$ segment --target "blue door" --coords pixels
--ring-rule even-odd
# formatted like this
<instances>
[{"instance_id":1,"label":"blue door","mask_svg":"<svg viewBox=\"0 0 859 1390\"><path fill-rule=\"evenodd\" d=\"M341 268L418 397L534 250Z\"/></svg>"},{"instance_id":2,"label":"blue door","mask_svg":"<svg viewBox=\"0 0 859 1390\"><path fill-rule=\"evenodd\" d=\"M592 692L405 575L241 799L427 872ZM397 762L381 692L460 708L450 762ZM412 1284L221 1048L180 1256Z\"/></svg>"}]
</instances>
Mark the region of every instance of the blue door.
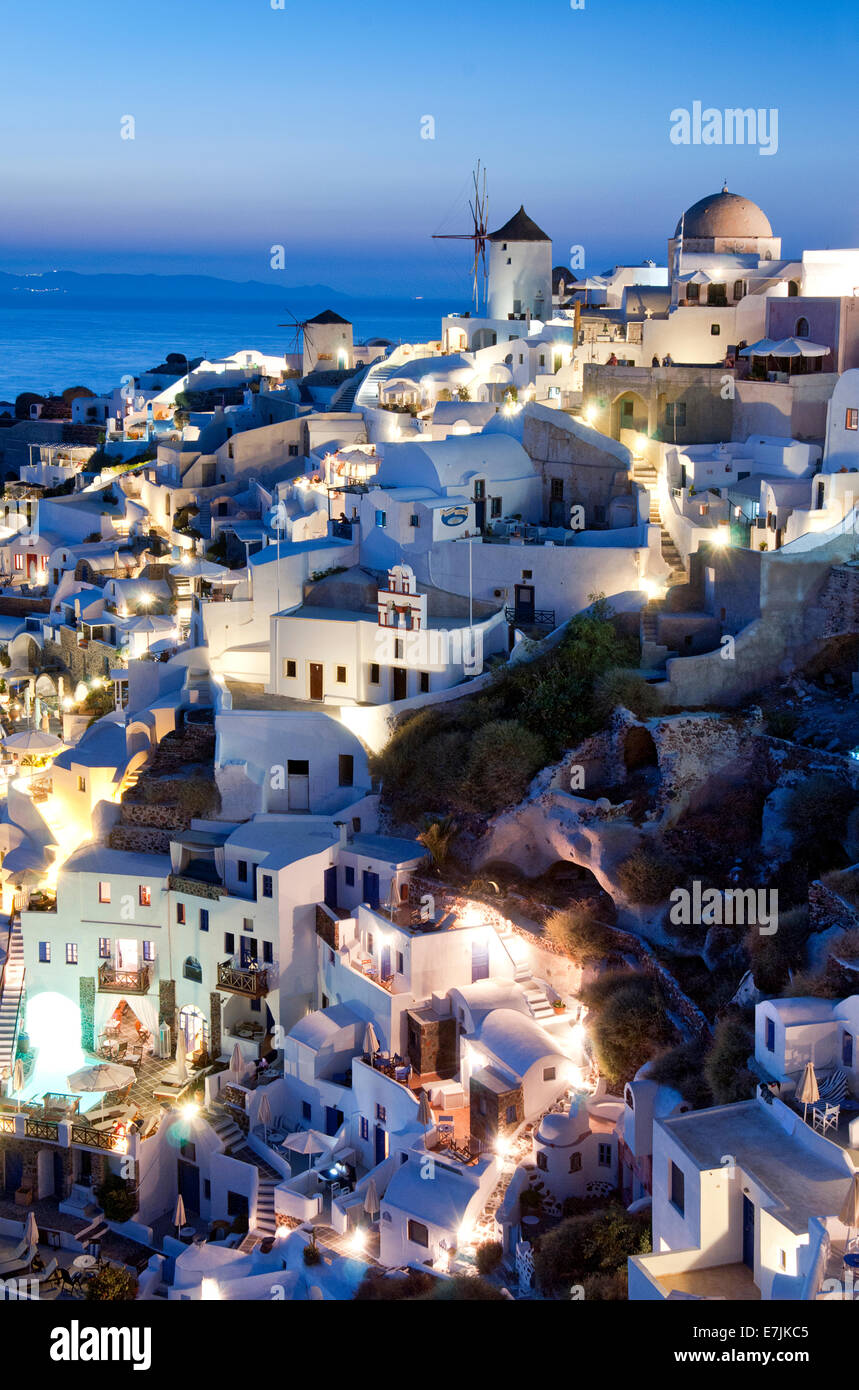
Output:
<instances>
[{"instance_id":1,"label":"blue door","mask_svg":"<svg viewBox=\"0 0 859 1390\"><path fill-rule=\"evenodd\" d=\"M489 977L489 945L488 940L473 940L472 945L472 982Z\"/></svg>"},{"instance_id":2,"label":"blue door","mask_svg":"<svg viewBox=\"0 0 859 1390\"><path fill-rule=\"evenodd\" d=\"M742 1260L745 1265L753 1270L755 1254L755 1205L748 1197L743 1195L743 1228L742 1232L743 1246Z\"/></svg>"},{"instance_id":3,"label":"blue door","mask_svg":"<svg viewBox=\"0 0 859 1390\"><path fill-rule=\"evenodd\" d=\"M842 1042L842 1061L844 1066L851 1069L853 1066L854 1048L853 1037L850 1033L844 1032Z\"/></svg>"},{"instance_id":4,"label":"blue door","mask_svg":"<svg viewBox=\"0 0 859 1390\"><path fill-rule=\"evenodd\" d=\"M378 908L379 904L379 874L365 870L363 873L363 901L368 904L371 908Z\"/></svg>"},{"instance_id":5,"label":"blue door","mask_svg":"<svg viewBox=\"0 0 859 1390\"><path fill-rule=\"evenodd\" d=\"M334 1136L342 1125L344 1116L342 1111L335 1107L326 1107L325 1112L325 1133L329 1136Z\"/></svg>"},{"instance_id":6,"label":"blue door","mask_svg":"<svg viewBox=\"0 0 859 1390\"><path fill-rule=\"evenodd\" d=\"M5 1191L7 1195L14 1195L17 1189L21 1187L23 1178L23 1161L22 1156L8 1150L5 1154Z\"/></svg>"},{"instance_id":7,"label":"blue door","mask_svg":"<svg viewBox=\"0 0 859 1390\"><path fill-rule=\"evenodd\" d=\"M199 1167L185 1160L178 1159L178 1189L181 1196L187 1213L199 1213L200 1193L200 1180Z\"/></svg>"},{"instance_id":8,"label":"blue door","mask_svg":"<svg viewBox=\"0 0 859 1390\"><path fill-rule=\"evenodd\" d=\"M335 909L338 907L337 894L337 869L335 865L325 870L324 877L324 902L327 907Z\"/></svg>"},{"instance_id":9,"label":"blue door","mask_svg":"<svg viewBox=\"0 0 859 1390\"><path fill-rule=\"evenodd\" d=\"M257 960L257 943L255 938L242 936L241 939L241 965L243 969L248 969L251 961Z\"/></svg>"},{"instance_id":10,"label":"blue door","mask_svg":"<svg viewBox=\"0 0 859 1390\"><path fill-rule=\"evenodd\" d=\"M375 1160L376 1164L381 1163L387 1156L387 1138L385 1129L380 1125L376 1125L375 1130Z\"/></svg>"}]
</instances>

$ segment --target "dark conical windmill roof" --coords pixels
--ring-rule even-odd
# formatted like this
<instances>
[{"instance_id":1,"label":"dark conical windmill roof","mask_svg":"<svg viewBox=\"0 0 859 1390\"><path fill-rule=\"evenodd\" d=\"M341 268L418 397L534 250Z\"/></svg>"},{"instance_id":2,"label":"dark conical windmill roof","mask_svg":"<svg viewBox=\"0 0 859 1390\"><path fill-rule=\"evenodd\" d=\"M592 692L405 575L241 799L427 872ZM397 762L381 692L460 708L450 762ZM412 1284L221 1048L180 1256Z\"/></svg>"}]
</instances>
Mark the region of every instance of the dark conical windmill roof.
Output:
<instances>
[{"instance_id":1,"label":"dark conical windmill roof","mask_svg":"<svg viewBox=\"0 0 859 1390\"><path fill-rule=\"evenodd\" d=\"M328 325L341 324L348 325L350 321L344 318L332 310L328 309L306 321L310 324Z\"/></svg>"},{"instance_id":2,"label":"dark conical windmill roof","mask_svg":"<svg viewBox=\"0 0 859 1390\"><path fill-rule=\"evenodd\" d=\"M550 241L550 239L526 213L522 205L519 210L502 228L488 235L489 241L511 241L515 242L534 241Z\"/></svg>"}]
</instances>

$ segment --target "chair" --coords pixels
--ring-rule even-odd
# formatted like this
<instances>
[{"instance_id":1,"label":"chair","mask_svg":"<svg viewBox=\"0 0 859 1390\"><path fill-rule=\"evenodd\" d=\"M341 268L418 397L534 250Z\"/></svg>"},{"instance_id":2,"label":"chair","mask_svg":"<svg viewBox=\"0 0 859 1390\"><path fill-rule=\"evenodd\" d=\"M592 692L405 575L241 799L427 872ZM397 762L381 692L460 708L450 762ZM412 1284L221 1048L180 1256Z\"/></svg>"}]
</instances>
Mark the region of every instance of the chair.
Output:
<instances>
[{"instance_id":1,"label":"chair","mask_svg":"<svg viewBox=\"0 0 859 1390\"><path fill-rule=\"evenodd\" d=\"M51 1284L55 1281L58 1264L56 1257L53 1257L43 1271L37 1275L33 1276L40 1287Z\"/></svg>"},{"instance_id":2,"label":"chair","mask_svg":"<svg viewBox=\"0 0 859 1390\"><path fill-rule=\"evenodd\" d=\"M814 1129L824 1134L831 1128L837 1128L840 1114L840 1106L826 1103L822 1106L818 1102L813 1109L813 1125Z\"/></svg>"},{"instance_id":3,"label":"chair","mask_svg":"<svg viewBox=\"0 0 859 1390\"><path fill-rule=\"evenodd\" d=\"M0 1277L4 1277L17 1274L28 1270L36 1254L36 1245L27 1245L23 1240L11 1258L0 1264Z\"/></svg>"}]
</instances>

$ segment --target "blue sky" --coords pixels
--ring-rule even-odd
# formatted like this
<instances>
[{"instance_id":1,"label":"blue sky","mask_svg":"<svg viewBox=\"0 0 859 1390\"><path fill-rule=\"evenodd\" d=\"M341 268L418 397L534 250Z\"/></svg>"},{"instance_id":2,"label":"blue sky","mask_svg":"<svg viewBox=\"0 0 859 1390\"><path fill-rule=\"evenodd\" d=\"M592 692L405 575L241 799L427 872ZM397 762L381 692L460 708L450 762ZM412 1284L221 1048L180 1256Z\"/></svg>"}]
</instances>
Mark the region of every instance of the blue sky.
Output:
<instances>
[{"instance_id":1,"label":"blue sky","mask_svg":"<svg viewBox=\"0 0 859 1390\"><path fill-rule=\"evenodd\" d=\"M157 0L131 8L106 0L42 0L4 18L0 132L0 270L192 271L297 284L321 281L347 292L446 294L467 283L467 248L429 240L432 232L465 230L470 171L479 155L488 167L491 225L505 221L521 202L554 240L556 264L567 261L570 244L583 244L592 272L618 260L660 259L681 210L723 183L762 204L789 254L804 247L859 245L859 198L855 178L856 44L853 0L832 0L823 10L794 0L720 0L719 5L688 7L673 1L587 0L580 11L564 0L437 0L431 5L379 0L372 3L272 0ZM676 147L669 141L670 111L696 101L715 107L777 107L780 150L770 158L749 147ZM287 250L283 272L269 269L270 246ZM421 117L435 119L435 140L420 139ZM121 118L135 119L135 140L120 139Z\"/></svg>"}]
</instances>

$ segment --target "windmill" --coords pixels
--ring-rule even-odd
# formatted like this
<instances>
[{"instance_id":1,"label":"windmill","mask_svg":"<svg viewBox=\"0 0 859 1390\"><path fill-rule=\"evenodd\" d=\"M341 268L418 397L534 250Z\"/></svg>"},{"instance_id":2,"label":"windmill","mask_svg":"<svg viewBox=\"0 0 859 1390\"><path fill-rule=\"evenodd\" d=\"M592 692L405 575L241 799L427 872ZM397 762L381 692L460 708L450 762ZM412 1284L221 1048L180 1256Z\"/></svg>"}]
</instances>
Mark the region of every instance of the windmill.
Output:
<instances>
[{"instance_id":1,"label":"windmill","mask_svg":"<svg viewBox=\"0 0 859 1390\"><path fill-rule=\"evenodd\" d=\"M482 169L482 183L481 179L481 164L478 159L477 167L473 174L474 196L468 201L474 225L472 232L459 234L433 234L433 239L454 239L471 241L474 246L473 281L475 312L479 311L479 288L480 270L482 264L483 293L484 305L486 300L488 273L486 259L486 243L488 236L488 199L486 183L486 169Z\"/></svg>"},{"instance_id":2,"label":"windmill","mask_svg":"<svg viewBox=\"0 0 859 1390\"><path fill-rule=\"evenodd\" d=\"M313 352L313 339L309 327L309 321L299 321L288 309L289 322L277 325L281 327L285 327L291 330L290 345L287 350L289 355L302 355L303 363L307 361L308 351Z\"/></svg>"}]
</instances>

